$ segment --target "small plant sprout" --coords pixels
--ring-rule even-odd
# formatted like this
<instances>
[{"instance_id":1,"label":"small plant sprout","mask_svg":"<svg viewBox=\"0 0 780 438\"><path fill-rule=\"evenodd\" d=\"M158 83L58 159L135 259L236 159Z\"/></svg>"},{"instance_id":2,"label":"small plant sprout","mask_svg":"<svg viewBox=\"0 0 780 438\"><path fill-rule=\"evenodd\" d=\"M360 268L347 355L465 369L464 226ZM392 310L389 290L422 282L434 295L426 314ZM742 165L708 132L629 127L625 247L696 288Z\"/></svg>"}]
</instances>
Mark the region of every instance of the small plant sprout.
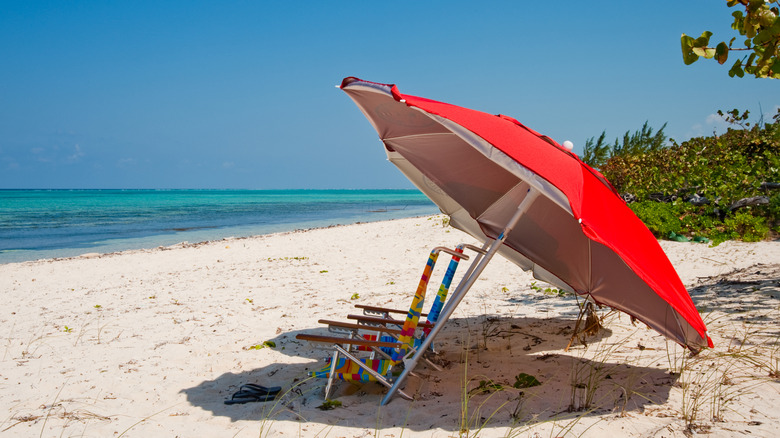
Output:
<instances>
[{"instance_id":1,"label":"small plant sprout","mask_svg":"<svg viewBox=\"0 0 780 438\"><path fill-rule=\"evenodd\" d=\"M360 297L359 293L356 292L355 294L354 292L350 298L352 300L356 300L360 298Z\"/></svg>"},{"instance_id":2,"label":"small plant sprout","mask_svg":"<svg viewBox=\"0 0 780 438\"><path fill-rule=\"evenodd\" d=\"M326 273L329 271L327 270L322 270L318 272L322 274L322 273Z\"/></svg>"},{"instance_id":3,"label":"small plant sprout","mask_svg":"<svg viewBox=\"0 0 780 438\"><path fill-rule=\"evenodd\" d=\"M324 411L331 410L343 406L341 402L337 400L331 400L329 399L324 401L322 405L321 405L316 408Z\"/></svg>"},{"instance_id":4,"label":"small plant sprout","mask_svg":"<svg viewBox=\"0 0 780 438\"><path fill-rule=\"evenodd\" d=\"M71 333L73 329L70 327L69 327L66 325L63 330L63 332L67 333Z\"/></svg>"},{"instance_id":5,"label":"small plant sprout","mask_svg":"<svg viewBox=\"0 0 780 438\"><path fill-rule=\"evenodd\" d=\"M253 299L251 298L246 298L246 300L249 304L253 304Z\"/></svg>"},{"instance_id":6,"label":"small plant sprout","mask_svg":"<svg viewBox=\"0 0 780 438\"><path fill-rule=\"evenodd\" d=\"M501 290L503 293L507 293L509 292L509 288L505 286L504 285L501 289Z\"/></svg>"},{"instance_id":7,"label":"small plant sprout","mask_svg":"<svg viewBox=\"0 0 780 438\"><path fill-rule=\"evenodd\" d=\"M528 388L541 385L541 382L534 376L524 373L519 373L515 378L515 382L513 385L514 388L520 389L524 388Z\"/></svg>"},{"instance_id":8,"label":"small plant sprout","mask_svg":"<svg viewBox=\"0 0 780 438\"><path fill-rule=\"evenodd\" d=\"M265 341L261 344L257 344L246 348L246 349L251 350L260 350L266 348L273 348L277 347L274 341Z\"/></svg>"},{"instance_id":9,"label":"small plant sprout","mask_svg":"<svg viewBox=\"0 0 780 438\"><path fill-rule=\"evenodd\" d=\"M93 308L97 309L101 309L103 307L99 304L97 304L93 306L95 307Z\"/></svg>"},{"instance_id":10,"label":"small plant sprout","mask_svg":"<svg viewBox=\"0 0 780 438\"><path fill-rule=\"evenodd\" d=\"M547 296L553 296L562 297L566 295L566 293L563 289L548 287L542 287L538 285L536 281L533 281L529 287L533 290L542 293Z\"/></svg>"},{"instance_id":11,"label":"small plant sprout","mask_svg":"<svg viewBox=\"0 0 780 438\"><path fill-rule=\"evenodd\" d=\"M470 391L469 390L469 394L485 394L489 393L503 390L505 388L502 384L494 382L494 381L489 379L487 380L480 380L478 386Z\"/></svg>"},{"instance_id":12,"label":"small plant sprout","mask_svg":"<svg viewBox=\"0 0 780 438\"><path fill-rule=\"evenodd\" d=\"M287 257L273 258L269 258L266 260L270 262L277 261L303 261L308 260L308 257L303 256L303 257L299 256L295 256L293 257Z\"/></svg>"}]
</instances>

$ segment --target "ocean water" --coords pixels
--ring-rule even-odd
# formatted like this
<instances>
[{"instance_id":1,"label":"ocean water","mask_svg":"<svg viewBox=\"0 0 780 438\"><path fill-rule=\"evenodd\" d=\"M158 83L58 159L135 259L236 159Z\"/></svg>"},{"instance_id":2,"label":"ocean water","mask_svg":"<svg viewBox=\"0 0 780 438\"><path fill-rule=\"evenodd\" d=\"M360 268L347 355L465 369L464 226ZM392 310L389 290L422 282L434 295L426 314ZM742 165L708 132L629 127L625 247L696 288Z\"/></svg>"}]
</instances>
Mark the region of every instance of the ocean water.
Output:
<instances>
[{"instance_id":1,"label":"ocean water","mask_svg":"<svg viewBox=\"0 0 780 438\"><path fill-rule=\"evenodd\" d=\"M376 221L438 213L438 208L417 190L283 190L279 191L245 190L0 190L0 263L16 262L46 258L68 257L93 252L103 253L171 245L182 242L197 242L351 223Z\"/></svg>"}]
</instances>

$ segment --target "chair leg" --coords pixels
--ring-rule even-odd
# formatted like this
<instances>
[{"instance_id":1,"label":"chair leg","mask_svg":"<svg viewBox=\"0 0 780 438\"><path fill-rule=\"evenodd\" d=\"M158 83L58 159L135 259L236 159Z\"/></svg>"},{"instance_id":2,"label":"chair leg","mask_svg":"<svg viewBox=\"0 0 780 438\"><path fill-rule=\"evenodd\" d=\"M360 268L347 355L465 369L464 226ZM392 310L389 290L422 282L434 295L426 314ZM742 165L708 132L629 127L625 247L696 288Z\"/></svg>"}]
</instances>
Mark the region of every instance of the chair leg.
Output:
<instances>
[{"instance_id":1,"label":"chair leg","mask_svg":"<svg viewBox=\"0 0 780 438\"><path fill-rule=\"evenodd\" d=\"M337 366L337 362L339 358L339 350L334 350L331 363L330 371L327 384L325 389L324 398L326 401L329 400L330 394L335 377L335 374Z\"/></svg>"},{"instance_id":2,"label":"chair leg","mask_svg":"<svg viewBox=\"0 0 780 438\"><path fill-rule=\"evenodd\" d=\"M437 365L428 358L424 356L423 355L423 360L425 360L425 362L435 370L438 372L442 372L443 370L442 368Z\"/></svg>"},{"instance_id":3,"label":"chair leg","mask_svg":"<svg viewBox=\"0 0 780 438\"><path fill-rule=\"evenodd\" d=\"M334 345L335 352L334 356L339 352L347 358L353 361L357 365L375 378L377 383L384 385L389 389L393 388L394 385L384 376L371 368L354 356L348 352L339 345ZM403 399L412 400L414 398L399 389L396 390ZM330 376L334 376L332 372Z\"/></svg>"}]
</instances>

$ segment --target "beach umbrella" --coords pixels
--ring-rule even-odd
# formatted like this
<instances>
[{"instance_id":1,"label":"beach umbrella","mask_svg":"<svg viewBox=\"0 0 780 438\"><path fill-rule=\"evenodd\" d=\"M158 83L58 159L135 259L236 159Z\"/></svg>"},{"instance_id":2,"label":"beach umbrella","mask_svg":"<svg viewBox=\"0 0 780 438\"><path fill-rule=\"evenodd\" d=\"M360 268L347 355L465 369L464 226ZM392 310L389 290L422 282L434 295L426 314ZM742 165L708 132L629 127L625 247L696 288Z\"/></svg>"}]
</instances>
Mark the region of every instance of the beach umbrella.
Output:
<instances>
[{"instance_id":1,"label":"beach umbrella","mask_svg":"<svg viewBox=\"0 0 780 438\"><path fill-rule=\"evenodd\" d=\"M388 159L449 217L451 225L484 242L484 254L473 263L442 312L438 323L414 356L408 359L404 371L382 402L387 402L417 362L494 254L499 253L540 279L595 302L627 313L677 343L695 352L712 345L703 322L680 278L653 235L633 213L605 178L566 148L508 116L490 114L420 97L401 94L395 85L375 83L348 76L340 86L354 101L376 130L383 143Z\"/></svg>"}]
</instances>

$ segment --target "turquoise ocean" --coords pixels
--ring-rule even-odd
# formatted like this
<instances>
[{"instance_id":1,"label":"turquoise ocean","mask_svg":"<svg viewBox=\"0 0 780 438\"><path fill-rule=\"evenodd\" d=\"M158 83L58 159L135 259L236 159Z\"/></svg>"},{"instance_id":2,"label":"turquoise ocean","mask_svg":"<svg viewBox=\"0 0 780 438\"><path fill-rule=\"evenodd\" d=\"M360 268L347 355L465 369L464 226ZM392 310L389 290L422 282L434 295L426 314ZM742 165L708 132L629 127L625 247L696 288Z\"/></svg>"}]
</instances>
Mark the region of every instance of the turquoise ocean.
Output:
<instances>
[{"instance_id":1,"label":"turquoise ocean","mask_svg":"<svg viewBox=\"0 0 780 438\"><path fill-rule=\"evenodd\" d=\"M437 207L417 190L72 190L0 190L0 264L49 258L70 257L92 252L102 253L167 246L183 242L193 243L232 237L242 237L295 230L426 215L439 213Z\"/></svg>"}]
</instances>

